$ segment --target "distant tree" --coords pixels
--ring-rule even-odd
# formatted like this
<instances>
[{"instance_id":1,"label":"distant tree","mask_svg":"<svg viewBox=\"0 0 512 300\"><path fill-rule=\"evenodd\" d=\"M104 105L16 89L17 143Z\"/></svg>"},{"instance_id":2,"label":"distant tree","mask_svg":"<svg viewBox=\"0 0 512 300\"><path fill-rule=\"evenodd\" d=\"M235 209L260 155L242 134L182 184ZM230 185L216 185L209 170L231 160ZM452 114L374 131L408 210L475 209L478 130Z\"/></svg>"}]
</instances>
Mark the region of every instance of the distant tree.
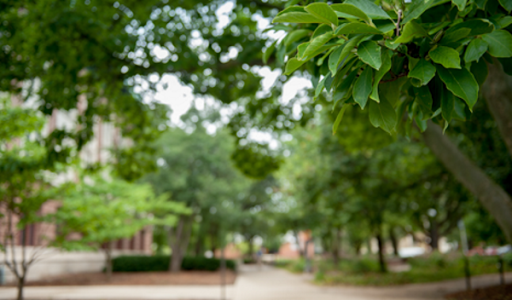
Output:
<instances>
[{"instance_id":1,"label":"distant tree","mask_svg":"<svg viewBox=\"0 0 512 300\"><path fill-rule=\"evenodd\" d=\"M44 147L40 133L45 122L40 113L32 109L11 105L11 98L0 98L0 225L0 251L3 252L4 264L16 278L18 291L17 299L23 299L23 290L30 267L46 254L45 248L50 242L51 232L42 232L40 240L34 241L29 241L26 232L31 229L34 224L44 222L46 217L41 214L41 208L46 201L58 199L65 185L57 186L54 179L55 173L61 170L65 170L65 162L52 155L55 153ZM65 147L62 152L69 151Z\"/></svg>"},{"instance_id":2,"label":"distant tree","mask_svg":"<svg viewBox=\"0 0 512 300\"><path fill-rule=\"evenodd\" d=\"M58 236L54 244L68 250L85 249L99 249L104 246L106 274L109 281L112 275L112 255L113 243L119 239L128 238L147 226L156 225L174 226L177 222L179 215L189 214L190 210L180 203L169 201L168 195L155 196L150 185L131 183L115 178L105 179L99 175L92 177L84 177L84 182L79 185L66 196L61 207L55 215L55 220L60 224Z\"/></svg>"}]
</instances>

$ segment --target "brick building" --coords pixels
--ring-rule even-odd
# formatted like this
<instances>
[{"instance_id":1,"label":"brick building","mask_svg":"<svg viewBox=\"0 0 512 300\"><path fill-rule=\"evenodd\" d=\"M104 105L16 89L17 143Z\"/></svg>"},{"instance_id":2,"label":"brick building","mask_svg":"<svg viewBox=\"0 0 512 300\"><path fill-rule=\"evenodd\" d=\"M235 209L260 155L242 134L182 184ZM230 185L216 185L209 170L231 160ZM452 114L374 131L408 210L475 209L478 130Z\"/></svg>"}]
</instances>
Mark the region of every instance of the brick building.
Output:
<instances>
[{"instance_id":1,"label":"brick building","mask_svg":"<svg viewBox=\"0 0 512 300\"><path fill-rule=\"evenodd\" d=\"M52 275L82 272L92 272L101 271L104 266L104 255L102 251L96 252L64 252L45 247L55 236L58 230L56 224L44 223L29 224L24 230L17 230L14 239L15 248L13 256L21 255L21 246L24 238L27 252L38 251L50 252L55 255L48 255L48 258L32 266L28 275L28 280L37 280ZM104 122L98 118L94 125L94 137L82 150L79 155L82 162L87 163L104 163L110 160L110 150L114 147L123 147L132 142L122 138L119 130L110 123ZM119 240L114 243L113 252L114 256L125 253L136 254L152 254L152 228L148 226L130 238ZM57 128L64 128L68 130L76 128L75 120L78 114L85 110L84 99L80 99L77 111L66 112L54 110L43 130L43 134L49 134ZM38 213L42 216L56 211L60 205L59 201L49 200L42 205ZM9 227L9 222L7 216L1 218L2 206L0 202L0 241L3 241ZM76 174L62 174L62 180L78 180ZM14 280L14 276L4 267L7 282ZM10 224L14 229L18 222L17 216L11 216ZM4 258L4 253L0 251L0 269ZM16 98L12 97L13 104L15 105Z\"/></svg>"}]
</instances>

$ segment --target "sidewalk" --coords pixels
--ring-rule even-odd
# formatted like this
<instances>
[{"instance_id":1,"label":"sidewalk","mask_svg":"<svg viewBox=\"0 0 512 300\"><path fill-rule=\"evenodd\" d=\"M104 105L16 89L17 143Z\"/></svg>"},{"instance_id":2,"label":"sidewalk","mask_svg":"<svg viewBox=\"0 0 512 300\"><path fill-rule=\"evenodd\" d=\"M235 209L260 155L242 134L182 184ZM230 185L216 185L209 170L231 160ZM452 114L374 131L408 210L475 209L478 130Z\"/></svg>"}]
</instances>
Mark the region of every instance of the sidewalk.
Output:
<instances>
[{"instance_id":1,"label":"sidewalk","mask_svg":"<svg viewBox=\"0 0 512 300\"><path fill-rule=\"evenodd\" d=\"M213 286L208 286L62 286L28 287L24 289L25 300L45 300L49 299L64 300L142 300L150 300L154 299L163 300L199 300L220 299L221 295L221 291L220 286ZM0 300L16 299L16 288L0 288ZM227 286L226 290L228 299L233 299L233 286Z\"/></svg>"},{"instance_id":2,"label":"sidewalk","mask_svg":"<svg viewBox=\"0 0 512 300\"><path fill-rule=\"evenodd\" d=\"M227 299L234 300L369 300L377 299L382 300L441 300L445 294L465 289L465 280L461 279L446 281L435 283L417 284L389 287L357 287L343 286L329 287L317 286L310 283L311 276L296 275L283 270L267 266L243 266L235 284L226 286ZM47 300L51 299L60 300L191 300L212 300L221 299L221 291L219 286L182 286L154 286L74 286L26 287L25 292L25 300ZM500 282L497 274L472 277L472 284L473 288L496 285ZM0 288L0 300L15 299L16 295L16 289L11 287ZM506 282L512 282L512 273L506 273Z\"/></svg>"},{"instance_id":3,"label":"sidewalk","mask_svg":"<svg viewBox=\"0 0 512 300\"><path fill-rule=\"evenodd\" d=\"M262 270L255 267L245 267L238 278L235 287L235 300L276 300L280 299L309 300L371 300L375 299L384 300L442 300L444 295L453 292L465 290L465 280L461 279L432 283L407 285L388 287L360 287L342 286L324 287L310 284L311 277L291 274L287 271L263 266ZM472 287L476 288L499 284L499 278L497 274L477 276L472 278ZM512 273L506 273L506 282L512 282Z\"/></svg>"}]
</instances>

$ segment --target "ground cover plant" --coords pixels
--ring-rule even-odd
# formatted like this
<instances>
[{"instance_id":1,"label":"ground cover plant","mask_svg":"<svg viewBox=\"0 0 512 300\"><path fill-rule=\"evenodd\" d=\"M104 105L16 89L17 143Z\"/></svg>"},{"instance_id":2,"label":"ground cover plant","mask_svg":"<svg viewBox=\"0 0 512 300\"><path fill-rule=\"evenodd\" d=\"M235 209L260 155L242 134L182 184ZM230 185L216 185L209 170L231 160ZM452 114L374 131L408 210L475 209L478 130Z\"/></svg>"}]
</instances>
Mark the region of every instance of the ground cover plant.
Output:
<instances>
[{"instance_id":1,"label":"ground cover plant","mask_svg":"<svg viewBox=\"0 0 512 300\"><path fill-rule=\"evenodd\" d=\"M143 256L139 255L135 255L133 256L120 256L113 259L112 262L113 272L148 272L169 271L170 255ZM221 263L220 259L201 257L183 257L181 264L181 270L194 270L215 271L219 269ZM226 260L226 267L232 270L236 270L236 262L232 260Z\"/></svg>"},{"instance_id":2,"label":"ground cover plant","mask_svg":"<svg viewBox=\"0 0 512 300\"><path fill-rule=\"evenodd\" d=\"M319 284L332 285L341 284L379 286L419 283L434 282L464 277L464 262L462 256L457 254L442 255L437 253L431 254L433 255L411 258L406 261L411 267L410 271L400 272L392 272L380 273L378 264L374 258L368 256L364 257L341 260L337 267L333 265L330 261L318 261L316 264L315 282ZM471 275L474 276L478 275L498 273L497 264L497 257L493 256L474 256L469 258ZM508 264L505 269L512 269L512 265Z\"/></svg>"}]
</instances>

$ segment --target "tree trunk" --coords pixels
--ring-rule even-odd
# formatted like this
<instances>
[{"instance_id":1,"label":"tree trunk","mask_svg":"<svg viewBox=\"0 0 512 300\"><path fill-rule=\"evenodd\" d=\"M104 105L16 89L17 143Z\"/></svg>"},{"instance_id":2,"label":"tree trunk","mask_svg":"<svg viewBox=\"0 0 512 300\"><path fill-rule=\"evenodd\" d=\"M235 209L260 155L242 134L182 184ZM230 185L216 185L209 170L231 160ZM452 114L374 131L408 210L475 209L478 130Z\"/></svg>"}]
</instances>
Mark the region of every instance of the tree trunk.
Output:
<instances>
[{"instance_id":1,"label":"tree trunk","mask_svg":"<svg viewBox=\"0 0 512 300\"><path fill-rule=\"evenodd\" d=\"M201 223L198 231L197 238L194 251L196 257L199 257L204 255L204 228L203 223Z\"/></svg>"},{"instance_id":2,"label":"tree trunk","mask_svg":"<svg viewBox=\"0 0 512 300\"><path fill-rule=\"evenodd\" d=\"M248 255L250 259L254 259L254 245L253 241L254 237L252 237L248 239Z\"/></svg>"},{"instance_id":3,"label":"tree trunk","mask_svg":"<svg viewBox=\"0 0 512 300\"><path fill-rule=\"evenodd\" d=\"M175 273L179 272L181 267L181 247L180 245L185 219L184 215L179 219L177 227L173 238L172 233L172 228L169 233L170 237L170 246L172 251L170 260L169 269L170 272Z\"/></svg>"},{"instance_id":4,"label":"tree trunk","mask_svg":"<svg viewBox=\"0 0 512 300\"><path fill-rule=\"evenodd\" d=\"M386 264L384 258L384 250L383 239L381 233L379 232L376 236L378 247L378 252L379 264L380 272L386 272Z\"/></svg>"},{"instance_id":5,"label":"tree trunk","mask_svg":"<svg viewBox=\"0 0 512 300\"><path fill-rule=\"evenodd\" d=\"M486 101L490 111L493 116L498 128L512 158L512 76L507 75L502 69L501 64L495 60L494 64L488 64L489 74L482 88L482 93Z\"/></svg>"},{"instance_id":6,"label":"tree trunk","mask_svg":"<svg viewBox=\"0 0 512 300\"><path fill-rule=\"evenodd\" d=\"M391 227L389 231L389 235L393 250L393 252L394 256L398 257L399 256L398 247L398 241L393 227Z\"/></svg>"},{"instance_id":7,"label":"tree trunk","mask_svg":"<svg viewBox=\"0 0 512 300\"><path fill-rule=\"evenodd\" d=\"M299 252L300 257L303 258L304 256L304 252L300 245L300 242L298 236L298 232L294 230L293 229L293 233L297 243L297 247Z\"/></svg>"},{"instance_id":8,"label":"tree trunk","mask_svg":"<svg viewBox=\"0 0 512 300\"><path fill-rule=\"evenodd\" d=\"M23 277L18 278L17 289L17 300L23 300L23 291L25 283L25 276L21 276Z\"/></svg>"},{"instance_id":9,"label":"tree trunk","mask_svg":"<svg viewBox=\"0 0 512 300\"><path fill-rule=\"evenodd\" d=\"M429 234L430 240L430 244L432 251L438 250L438 242L439 238L438 229L438 225L436 221L435 220L431 220L430 223Z\"/></svg>"},{"instance_id":10,"label":"tree trunk","mask_svg":"<svg viewBox=\"0 0 512 300\"><path fill-rule=\"evenodd\" d=\"M356 256L360 256L361 255L361 251L362 243L358 242L355 242L354 244L354 248L356 255Z\"/></svg>"},{"instance_id":11,"label":"tree trunk","mask_svg":"<svg viewBox=\"0 0 512 300\"><path fill-rule=\"evenodd\" d=\"M340 259L340 253L341 235L341 231L339 228L335 228L335 232L334 239L332 247L333 262L336 267L339 263Z\"/></svg>"},{"instance_id":12,"label":"tree trunk","mask_svg":"<svg viewBox=\"0 0 512 300\"><path fill-rule=\"evenodd\" d=\"M455 178L477 197L482 204L490 213L495 219L509 241L512 242L512 200L502 187L497 184L478 167L464 155L448 137L442 133L442 129L432 121L428 121L428 126L425 132L422 134L426 144L451 173L455 176Z\"/></svg>"},{"instance_id":13,"label":"tree trunk","mask_svg":"<svg viewBox=\"0 0 512 300\"><path fill-rule=\"evenodd\" d=\"M105 263L106 269L107 281L110 282L112 278L112 255L113 241L109 241L105 250L105 256L106 260Z\"/></svg>"},{"instance_id":14,"label":"tree trunk","mask_svg":"<svg viewBox=\"0 0 512 300\"><path fill-rule=\"evenodd\" d=\"M182 235L182 241L180 244L180 253L181 257L180 261L180 265L181 267L181 262L184 256L187 255L187 251L190 238L193 225L193 221L194 219L192 215L190 218L189 216L186 222L184 231Z\"/></svg>"}]
</instances>

